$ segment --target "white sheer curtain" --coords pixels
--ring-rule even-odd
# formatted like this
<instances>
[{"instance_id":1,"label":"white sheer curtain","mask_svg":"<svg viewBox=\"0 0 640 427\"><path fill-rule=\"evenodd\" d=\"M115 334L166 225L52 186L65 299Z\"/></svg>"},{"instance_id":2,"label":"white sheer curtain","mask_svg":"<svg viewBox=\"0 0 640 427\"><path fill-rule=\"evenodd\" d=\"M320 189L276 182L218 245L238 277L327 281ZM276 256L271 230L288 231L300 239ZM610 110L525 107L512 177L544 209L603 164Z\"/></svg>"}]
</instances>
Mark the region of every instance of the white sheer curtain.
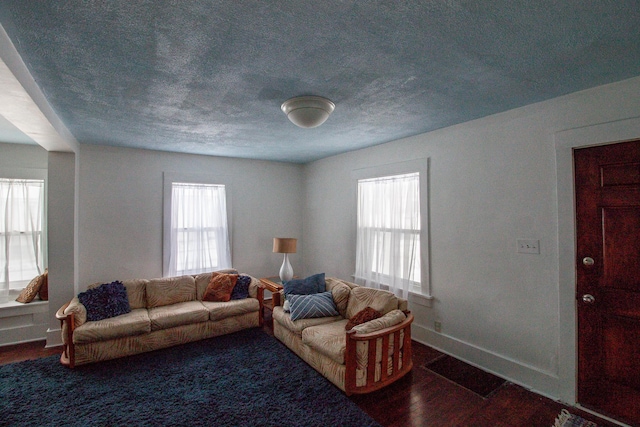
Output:
<instances>
[{"instance_id":1,"label":"white sheer curtain","mask_svg":"<svg viewBox=\"0 0 640 427\"><path fill-rule=\"evenodd\" d=\"M0 179L0 297L7 295L12 283L16 287L22 287L29 281L43 272L43 237L42 233L44 202L44 180Z\"/></svg>"},{"instance_id":2,"label":"white sheer curtain","mask_svg":"<svg viewBox=\"0 0 640 427\"><path fill-rule=\"evenodd\" d=\"M356 280L365 286L377 288L386 287L397 295L406 298L412 286L420 287L420 205L419 172L358 181Z\"/></svg>"},{"instance_id":3,"label":"white sheer curtain","mask_svg":"<svg viewBox=\"0 0 640 427\"><path fill-rule=\"evenodd\" d=\"M226 194L224 185L216 185L185 183L172 183L171 212L171 252L169 270L169 276L201 273L231 267L231 259L227 220Z\"/></svg>"}]
</instances>

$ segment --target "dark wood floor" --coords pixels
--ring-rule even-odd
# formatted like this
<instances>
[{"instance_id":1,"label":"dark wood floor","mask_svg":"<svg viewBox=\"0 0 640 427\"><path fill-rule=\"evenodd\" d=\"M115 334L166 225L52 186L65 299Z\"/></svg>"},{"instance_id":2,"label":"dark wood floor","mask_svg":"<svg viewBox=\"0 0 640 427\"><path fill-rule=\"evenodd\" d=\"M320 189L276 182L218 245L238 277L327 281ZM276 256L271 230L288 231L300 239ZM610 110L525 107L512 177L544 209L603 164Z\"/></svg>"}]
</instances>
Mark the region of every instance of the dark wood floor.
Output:
<instances>
[{"instance_id":1,"label":"dark wood floor","mask_svg":"<svg viewBox=\"0 0 640 427\"><path fill-rule=\"evenodd\" d=\"M443 355L438 351L414 341L413 345L414 357L414 368L409 374L399 381L379 391L364 396L352 396L351 400L383 426L391 427L426 426L435 427L466 426L481 427L485 426L498 427L552 427L556 417L565 406L508 382L497 390L485 398L423 367L428 362ZM44 340L30 343L0 347L0 365L29 359L61 354L61 347L46 349ZM594 422L601 426L616 426L571 407L570 411ZM266 333L273 334L268 320L263 328Z\"/></svg>"}]
</instances>

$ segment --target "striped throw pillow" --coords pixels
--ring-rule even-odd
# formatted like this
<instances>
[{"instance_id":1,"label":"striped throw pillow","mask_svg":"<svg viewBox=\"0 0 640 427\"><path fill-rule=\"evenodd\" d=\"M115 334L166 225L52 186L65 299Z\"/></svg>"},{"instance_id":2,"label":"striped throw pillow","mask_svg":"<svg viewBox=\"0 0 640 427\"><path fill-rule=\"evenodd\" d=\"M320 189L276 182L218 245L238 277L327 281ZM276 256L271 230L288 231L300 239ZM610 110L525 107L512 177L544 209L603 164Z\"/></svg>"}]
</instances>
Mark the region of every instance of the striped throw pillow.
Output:
<instances>
[{"instance_id":1,"label":"striped throw pillow","mask_svg":"<svg viewBox=\"0 0 640 427\"><path fill-rule=\"evenodd\" d=\"M287 298L290 302L291 320L295 321L299 319L325 317L330 317L339 315L335 304L333 300L331 292L324 292L310 295L288 295Z\"/></svg>"}]
</instances>

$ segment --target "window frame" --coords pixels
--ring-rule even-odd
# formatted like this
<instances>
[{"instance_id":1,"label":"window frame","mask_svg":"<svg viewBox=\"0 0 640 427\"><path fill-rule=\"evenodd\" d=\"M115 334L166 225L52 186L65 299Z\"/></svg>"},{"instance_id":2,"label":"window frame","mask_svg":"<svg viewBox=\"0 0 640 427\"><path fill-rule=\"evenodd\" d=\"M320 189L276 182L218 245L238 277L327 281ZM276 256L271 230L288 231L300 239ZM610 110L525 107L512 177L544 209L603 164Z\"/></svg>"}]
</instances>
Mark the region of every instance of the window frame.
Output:
<instances>
[{"instance_id":1,"label":"window frame","mask_svg":"<svg viewBox=\"0 0 640 427\"><path fill-rule=\"evenodd\" d=\"M162 238L163 242L163 277L168 277L169 275L171 252L171 224L172 202L172 189L173 183L201 184L206 185L219 185L225 187L225 194L228 234L231 259L233 265L232 214L232 198L231 194L232 184L230 177L223 175L195 174L189 174L169 172L163 173L163 234Z\"/></svg>"},{"instance_id":2,"label":"window frame","mask_svg":"<svg viewBox=\"0 0 640 427\"><path fill-rule=\"evenodd\" d=\"M430 233L429 210L429 178L430 158L420 158L413 160L379 165L358 169L352 171L352 188L353 214L353 241L355 242L357 238L358 186L359 181L413 173L419 173L420 209L420 259L421 268L419 293L413 286L409 291L409 299L422 305L430 306L433 299L431 292L430 273Z\"/></svg>"},{"instance_id":3,"label":"window frame","mask_svg":"<svg viewBox=\"0 0 640 427\"><path fill-rule=\"evenodd\" d=\"M47 169L37 168L0 168L0 178L9 179L40 180L44 182L43 187L43 203L41 239L42 252L42 261L43 273L48 265L48 230L47 226L48 210L48 174ZM10 294L20 291L26 287L33 278L27 280L13 281L9 282L9 290Z\"/></svg>"}]
</instances>

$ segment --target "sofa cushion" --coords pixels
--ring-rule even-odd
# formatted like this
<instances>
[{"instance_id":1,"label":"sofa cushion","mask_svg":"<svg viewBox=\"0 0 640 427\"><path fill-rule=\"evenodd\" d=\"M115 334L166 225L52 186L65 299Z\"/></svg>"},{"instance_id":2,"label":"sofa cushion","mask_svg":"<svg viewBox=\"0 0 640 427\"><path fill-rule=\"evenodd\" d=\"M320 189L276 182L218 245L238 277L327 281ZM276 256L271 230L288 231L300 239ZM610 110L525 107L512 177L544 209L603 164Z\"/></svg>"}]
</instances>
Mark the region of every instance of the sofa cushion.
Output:
<instances>
[{"instance_id":1,"label":"sofa cushion","mask_svg":"<svg viewBox=\"0 0 640 427\"><path fill-rule=\"evenodd\" d=\"M245 275L251 277L251 281L248 288L249 296L249 297L253 298L257 298L258 290L261 286L261 284L260 280L254 277L249 275L249 274L244 273L240 275Z\"/></svg>"},{"instance_id":2,"label":"sofa cushion","mask_svg":"<svg viewBox=\"0 0 640 427\"><path fill-rule=\"evenodd\" d=\"M332 323L315 326L311 326L304 329L301 334L302 342L310 347L314 350L328 357L337 363L343 365L345 362L346 338L345 326L348 320L344 319Z\"/></svg>"},{"instance_id":3,"label":"sofa cushion","mask_svg":"<svg viewBox=\"0 0 640 427\"><path fill-rule=\"evenodd\" d=\"M310 295L300 295L290 294L288 298L290 302L291 319L294 321L299 319L323 317L331 317L339 315L339 313L336 308L331 292L324 292Z\"/></svg>"},{"instance_id":4,"label":"sofa cushion","mask_svg":"<svg viewBox=\"0 0 640 427\"><path fill-rule=\"evenodd\" d=\"M315 351L328 357L337 363L345 365L346 339L346 333L345 328L347 321L346 319L341 321L325 324L307 327L301 333L301 338L303 343L310 347ZM368 342L361 341L356 344L356 358L359 369L365 369L368 361ZM376 341L376 363L380 363L382 359L382 338L378 338ZM389 357L393 355L394 351L394 341L393 336L390 336L388 347L388 353ZM403 348L403 340L404 334L401 330L400 335L400 348ZM377 322L383 318L372 320L371 322Z\"/></svg>"},{"instance_id":5,"label":"sofa cushion","mask_svg":"<svg viewBox=\"0 0 640 427\"><path fill-rule=\"evenodd\" d=\"M167 329L173 327L202 322L206 322L209 318L209 310L199 301L189 301L187 302L178 303L168 306L162 306L149 309L149 318L151 322L151 330Z\"/></svg>"},{"instance_id":6,"label":"sofa cushion","mask_svg":"<svg viewBox=\"0 0 640 427\"><path fill-rule=\"evenodd\" d=\"M235 316L253 312L258 312L260 307L259 301L254 298L246 298L238 300L231 300L227 302L213 302L203 301L202 304L206 307L209 312L209 319L215 321Z\"/></svg>"},{"instance_id":7,"label":"sofa cushion","mask_svg":"<svg viewBox=\"0 0 640 427\"><path fill-rule=\"evenodd\" d=\"M151 279L146 286L147 308L154 308L182 302L194 301L196 296L195 280L192 276L187 275L174 277Z\"/></svg>"},{"instance_id":8,"label":"sofa cushion","mask_svg":"<svg viewBox=\"0 0 640 427\"><path fill-rule=\"evenodd\" d=\"M224 302L229 301L234 288L237 282L238 275L234 274L212 274L210 282L206 289L202 298L203 301L219 301Z\"/></svg>"},{"instance_id":9,"label":"sofa cushion","mask_svg":"<svg viewBox=\"0 0 640 427\"><path fill-rule=\"evenodd\" d=\"M314 294L326 291L325 277L325 273L320 273L308 277L304 279L295 279L287 281L283 283L284 293L286 297L291 294L300 295L307 295Z\"/></svg>"},{"instance_id":10,"label":"sofa cushion","mask_svg":"<svg viewBox=\"0 0 640 427\"><path fill-rule=\"evenodd\" d=\"M129 302L131 309L146 308L146 286L149 280L143 279L133 279L131 280L126 280L122 281L122 282L126 289Z\"/></svg>"},{"instance_id":11,"label":"sofa cushion","mask_svg":"<svg viewBox=\"0 0 640 427\"><path fill-rule=\"evenodd\" d=\"M360 286L352 288L350 294L346 312L347 318L350 318L368 306L378 311L383 315L390 311L398 308L398 299L393 293L381 290Z\"/></svg>"},{"instance_id":12,"label":"sofa cushion","mask_svg":"<svg viewBox=\"0 0 640 427\"><path fill-rule=\"evenodd\" d=\"M355 326L381 317L382 315L376 310L370 307L366 307L366 308L362 310L349 319L345 326L345 330L351 330Z\"/></svg>"},{"instance_id":13,"label":"sofa cushion","mask_svg":"<svg viewBox=\"0 0 640 427\"><path fill-rule=\"evenodd\" d=\"M147 309L135 309L126 314L97 321L86 322L76 328L73 334L73 343L78 344L96 342L122 337L138 335L148 333L151 331L150 321Z\"/></svg>"},{"instance_id":14,"label":"sofa cushion","mask_svg":"<svg viewBox=\"0 0 640 427\"><path fill-rule=\"evenodd\" d=\"M78 300L86 307L88 321L97 321L129 313L131 310L129 303L126 289L121 281L115 281L110 283L106 283L78 294Z\"/></svg>"},{"instance_id":15,"label":"sofa cushion","mask_svg":"<svg viewBox=\"0 0 640 427\"><path fill-rule=\"evenodd\" d=\"M341 316L346 318L346 311L350 294L350 289L346 284L342 284L336 286L331 289L332 296L336 305L337 309Z\"/></svg>"},{"instance_id":16,"label":"sofa cushion","mask_svg":"<svg viewBox=\"0 0 640 427\"><path fill-rule=\"evenodd\" d=\"M272 315L274 321L278 322L283 327L299 336L301 335L301 331L308 327L344 320L341 316L301 319L294 321L292 321L289 313L284 312L283 307L279 306L275 306Z\"/></svg>"}]
</instances>

